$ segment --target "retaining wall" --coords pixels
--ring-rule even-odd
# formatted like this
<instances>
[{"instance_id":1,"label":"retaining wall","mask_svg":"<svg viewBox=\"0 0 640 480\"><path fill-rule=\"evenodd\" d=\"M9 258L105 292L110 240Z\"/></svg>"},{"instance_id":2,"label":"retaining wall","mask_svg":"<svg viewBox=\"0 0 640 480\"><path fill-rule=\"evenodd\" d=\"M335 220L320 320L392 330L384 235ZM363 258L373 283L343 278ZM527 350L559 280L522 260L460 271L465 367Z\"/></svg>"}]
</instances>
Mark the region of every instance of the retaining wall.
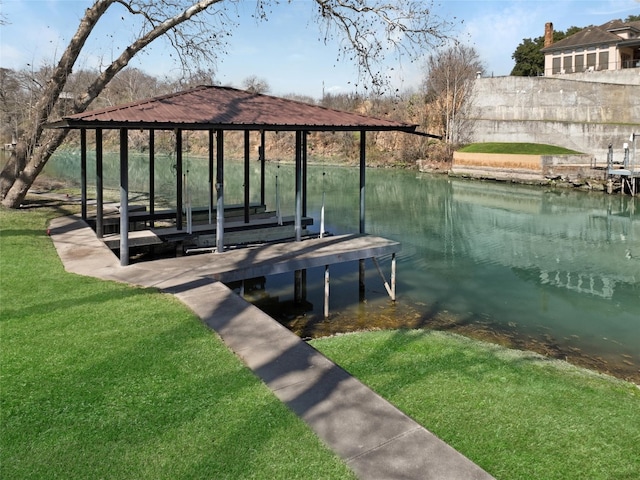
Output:
<instances>
[{"instance_id":1,"label":"retaining wall","mask_svg":"<svg viewBox=\"0 0 640 480\"><path fill-rule=\"evenodd\" d=\"M527 142L552 144L593 155L599 163L605 163L609 144L621 153L623 143L628 141L629 135L634 132L640 132L640 69L634 69L629 72L622 70L620 75L610 71L605 75L582 74L550 77L505 77L477 79L474 84L472 113L473 125L466 140L470 142ZM613 78L622 83L612 83ZM587 75L588 80L580 80Z\"/></svg>"}]
</instances>

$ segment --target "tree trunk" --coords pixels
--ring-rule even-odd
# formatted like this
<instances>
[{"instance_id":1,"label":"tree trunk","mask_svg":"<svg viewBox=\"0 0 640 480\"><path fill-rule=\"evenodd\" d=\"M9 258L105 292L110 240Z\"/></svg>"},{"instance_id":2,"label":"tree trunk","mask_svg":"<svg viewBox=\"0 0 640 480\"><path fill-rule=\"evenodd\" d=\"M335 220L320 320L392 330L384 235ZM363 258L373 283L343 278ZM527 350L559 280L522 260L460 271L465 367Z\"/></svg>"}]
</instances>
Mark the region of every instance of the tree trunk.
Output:
<instances>
[{"instance_id":1,"label":"tree trunk","mask_svg":"<svg viewBox=\"0 0 640 480\"><path fill-rule=\"evenodd\" d=\"M35 151L24 168L16 175L6 193L3 192L2 205L9 208L19 208L27 193L53 153L67 136L68 130L55 130L45 136L42 146ZM28 149L26 142L18 142L15 149L16 159L22 158L26 160L26 156ZM14 161L14 165L19 164L19 161ZM4 170L2 180L4 185ZM13 159L14 155L10 158Z\"/></svg>"}]
</instances>

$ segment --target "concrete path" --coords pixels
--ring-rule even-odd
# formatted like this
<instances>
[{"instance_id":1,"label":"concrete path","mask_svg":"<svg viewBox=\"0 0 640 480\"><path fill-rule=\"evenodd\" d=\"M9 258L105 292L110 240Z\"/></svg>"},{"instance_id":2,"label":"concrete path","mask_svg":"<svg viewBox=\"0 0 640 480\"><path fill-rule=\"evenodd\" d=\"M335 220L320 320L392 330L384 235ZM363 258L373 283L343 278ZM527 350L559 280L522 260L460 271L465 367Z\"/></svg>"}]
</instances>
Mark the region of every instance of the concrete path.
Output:
<instances>
[{"instance_id":1,"label":"concrete path","mask_svg":"<svg viewBox=\"0 0 640 480\"><path fill-rule=\"evenodd\" d=\"M237 295L220 282L202 275L195 265L184 266L184 258L164 260L153 267L134 265L120 267L118 258L101 242L84 222L76 217L62 217L51 222L50 234L66 270L77 274L156 288L175 295L195 312L207 325L218 333L229 348L233 350L277 396L305 421L322 440L343 459L360 479L452 479L488 479L492 477L303 341L273 319ZM209 254L188 259L200 258L201 265L212 262Z\"/></svg>"}]
</instances>

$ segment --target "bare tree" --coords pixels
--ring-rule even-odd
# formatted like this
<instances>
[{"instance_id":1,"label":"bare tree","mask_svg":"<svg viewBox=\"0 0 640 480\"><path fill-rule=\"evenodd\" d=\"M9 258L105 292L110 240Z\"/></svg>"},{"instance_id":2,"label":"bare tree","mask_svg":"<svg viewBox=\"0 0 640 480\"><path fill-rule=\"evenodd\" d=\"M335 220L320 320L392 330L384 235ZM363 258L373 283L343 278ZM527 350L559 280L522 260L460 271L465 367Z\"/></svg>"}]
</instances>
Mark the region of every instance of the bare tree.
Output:
<instances>
[{"instance_id":1,"label":"bare tree","mask_svg":"<svg viewBox=\"0 0 640 480\"><path fill-rule=\"evenodd\" d=\"M270 87L268 83L265 79L259 78L255 74L244 79L242 83L243 88L248 91L254 93L259 93L261 94L270 92Z\"/></svg>"},{"instance_id":2,"label":"bare tree","mask_svg":"<svg viewBox=\"0 0 640 480\"><path fill-rule=\"evenodd\" d=\"M468 120L473 101L472 97L473 83L478 74L482 74L484 68L476 50L472 47L456 43L450 47L429 57L426 64L426 76L424 82L427 103L432 114L430 128L438 128L440 133L448 144L456 145L464 140L466 131L470 127Z\"/></svg>"},{"instance_id":3,"label":"bare tree","mask_svg":"<svg viewBox=\"0 0 640 480\"><path fill-rule=\"evenodd\" d=\"M75 96L70 114L84 111L136 54L160 37L166 38L177 53L176 57L185 70L191 67L201 69L201 64L214 62L217 55L223 54L226 40L235 26L229 11L239 0L96 0L85 12L77 30L50 75L33 110L32 118L0 176L0 198L5 207L17 208L52 154L68 134L65 130L44 130L44 125L56 117L56 106L88 38L99 21L112 6L125 7L124 21L141 24L141 31L135 40L121 51L120 55L96 76L84 92ZM395 54L397 58L416 58L425 48L439 43L443 40L450 25L432 14L429 5L422 1L392 0L316 0L310 3L321 26L324 40L336 38L341 41L341 54L359 65L362 78L367 78L375 88L381 88L388 79L379 66L382 61ZM267 19L269 5L278 0L256 0L256 18Z\"/></svg>"}]
</instances>

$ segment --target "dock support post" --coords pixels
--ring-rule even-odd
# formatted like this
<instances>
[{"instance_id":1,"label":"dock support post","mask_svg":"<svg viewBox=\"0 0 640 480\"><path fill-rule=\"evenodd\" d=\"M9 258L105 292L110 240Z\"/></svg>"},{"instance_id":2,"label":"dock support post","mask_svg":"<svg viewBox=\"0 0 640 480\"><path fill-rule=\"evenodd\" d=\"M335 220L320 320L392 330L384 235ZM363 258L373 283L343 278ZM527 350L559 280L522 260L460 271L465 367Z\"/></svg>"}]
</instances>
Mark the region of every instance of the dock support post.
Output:
<instances>
[{"instance_id":1,"label":"dock support post","mask_svg":"<svg viewBox=\"0 0 640 480\"><path fill-rule=\"evenodd\" d=\"M302 157L301 151L302 145L302 131L296 131L295 134L295 219L294 223L295 235L295 240L299 242L302 238L301 237L302 223L301 219L302 215Z\"/></svg>"},{"instance_id":2,"label":"dock support post","mask_svg":"<svg viewBox=\"0 0 640 480\"><path fill-rule=\"evenodd\" d=\"M86 129L82 128L80 132L81 156L81 218L86 221L87 219L87 148Z\"/></svg>"},{"instance_id":3,"label":"dock support post","mask_svg":"<svg viewBox=\"0 0 640 480\"><path fill-rule=\"evenodd\" d=\"M244 221L247 225L250 220L250 151L250 134L249 130L245 130L244 133Z\"/></svg>"},{"instance_id":4,"label":"dock support post","mask_svg":"<svg viewBox=\"0 0 640 480\"><path fill-rule=\"evenodd\" d=\"M359 262L359 301L361 302L365 301L365 259L360 259Z\"/></svg>"},{"instance_id":5,"label":"dock support post","mask_svg":"<svg viewBox=\"0 0 640 480\"><path fill-rule=\"evenodd\" d=\"M224 250L224 171L224 154L223 141L224 139L223 130L216 130L216 160L217 164L216 169L217 170L216 177L217 202L216 217L216 253L222 253Z\"/></svg>"},{"instance_id":6,"label":"dock support post","mask_svg":"<svg viewBox=\"0 0 640 480\"><path fill-rule=\"evenodd\" d=\"M182 140L182 129L176 129L176 202L176 230L183 230L183 193L182 189L183 173Z\"/></svg>"},{"instance_id":7,"label":"dock support post","mask_svg":"<svg viewBox=\"0 0 640 480\"><path fill-rule=\"evenodd\" d=\"M149 131L149 211L151 219L149 224L152 229L155 225L154 219L155 211L155 130L151 129Z\"/></svg>"},{"instance_id":8,"label":"dock support post","mask_svg":"<svg viewBox=\"0 0 640 480\"><path fill-rule=\"evenodd\" d=\"M260 133L259 162L260 160L260 202L261 206L265 204L265 160L265 132L263 129Z\"/></svg>"},{"instance_id":9,"label":"dock support post","mask_svg":"<svg viewBox=\"0 0 640 480\"><path fill-rule=\"evenodd\" d=\"M214 135L213 130L209 130L208 134L209 140L209 153L208 176L209 185L208 202L208 211L209 225L212 225L213 200L214 170L214 150L213 152L214 144Z\"/></svg>"},{"instance_id":10,"label":"dock support post","mask_svg":"<svg viewBox=\"0 0 640 480\"><path fill-rule=\"evenodd\" d=\"M325 264L324 281L324 318L328 318L329 316L329 266Z\"/></svg>"},{"instance_id":11,"label":"dock support post","mask_svg":"<svg viewBox=\"0 0 640 480\"><path fill-rule=\"evenodd\" d=\"M120 130L120 262L121 266L127 266L129 263L129 246L128 242L129 224L128 191L128 130L122 127Z\"/></svg>"},{"instance_id":12,"label":"dock support post","mask_svg":"<svg viewBox=\"0 0 640 480\"><path fill-rule=\"evenodd\" d=\"M96 204L97 208L96 215L96 234L98 238L103 238L103 158L103 140L102 129L96 129L95 135L96 149Z\"/></svg>"},{"instance_id":13,"label":"dock support post","mask_svg":"<svg viewBox=\"0 0 640 480\"><path fill-rule=\"evenodd\" d=\"M378 272L382 279L386 290L391 299L394 303L396 299L395 285L396 281L396 263L395 254L396 253L392 254L391 277L391 287L385 277L376 258L372 256L372 260L378 271Z\"/></svg>"}]
</instances>

